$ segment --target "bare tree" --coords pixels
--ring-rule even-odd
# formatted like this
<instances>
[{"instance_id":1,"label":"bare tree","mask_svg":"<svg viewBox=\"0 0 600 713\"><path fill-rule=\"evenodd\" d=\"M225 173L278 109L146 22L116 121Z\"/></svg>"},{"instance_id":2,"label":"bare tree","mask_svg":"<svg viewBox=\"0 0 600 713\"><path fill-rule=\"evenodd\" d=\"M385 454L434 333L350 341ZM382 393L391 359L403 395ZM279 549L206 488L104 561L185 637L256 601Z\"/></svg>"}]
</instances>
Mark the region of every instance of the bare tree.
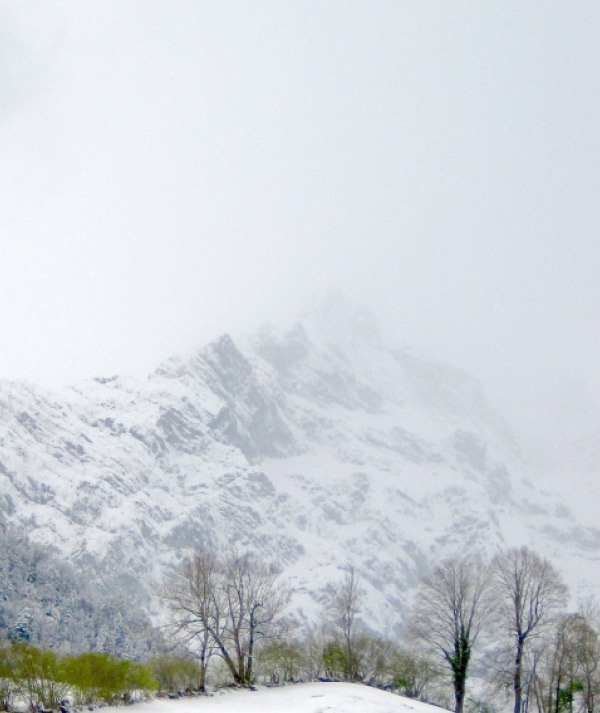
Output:
<instances>
[{"instance_id":1,"label":"bare tree","mask_svg":"<svg viewBox=\"0 0 600 713\"><path fill-rule=\"evenodd\" d=\"M211 654L216 651L222 657L236 684L246 686L252 682L256 640L278 634L277 621L289 602L289 589L279 582L276 569L266 567L250 555L233 552L226 558L219 558L214 553L197 552L184 562L180 581L163 589L162 595L170 605L174 632L179 642L183 641L197 652L204 677Z\"/></svg>"},{"instance_id":2,"label":"bare tree","mask_svg":"<svg viewBox=\"0 0 600 713\"><path fill-rule=\"evenodd\" d=\"M315 680L321 677L324 673L325 664L324 657L328 639L328 634L323 626L316 627L309 624L307 628L303 644L305 659L305 667L309 680Z\"/></svg>"},{"instance_id":3,"label":"bare tree","mask_svg":"<svg viewBox=\"0 0 600 713\"><path fill-rule=\"evenodd\" d=\"M184 560L179 578L163 587L159 594L168 603L171 613L171 637L196 657L199 665L200 675L199 690L204 691L208 665L215 648L215 632L219 636L222 627L220 613L217 603L220 580L220 564L214 554L201 551L197 551Z\"/></svg>"},{"instance_id":4,"label":"bare tree","mask_svg":"<svg viewBox=\"0 0 600 713\"><path fill-rule=\"evenodd\" d=\"M551 564L526 547L511 549L495 557L492 563L495 595L501 625L509 638L513 654L512 681L514 696L514 713L523 713L523 686L524 656L530 640L544 632L544 628L555 622L566 601L567 589L557 572Z\"/></svg>"},{"instance_id":5,"label":"bare tree","mask_svg":"<svg viewBox=\"0 0 600 713\"><path fill-rule=\"evenodd\" d=\"M221 636L215 640L223 657L237 684L248 685L252 682L256 640L280 636L282 632L278 620L287 606L290 596L289 588L279 581L277 569L270 567L265 567L249 554L240 555L234 552L226 561L224 567L224 578L222 583L220 607L224 614L225 623Z\"/></svg>"},{"instance_id":6,"label":"bare tree","mask_svg":"<svg viewBox=\"0 0 600 713\"><path fill-rule=\"evenodd\" d=\"M480 560L465 557L460 559L450 559L443 562L422 582L412 614L411 632L425 645L429 652L438 657L450 668L454 691L455 713L462 713L464 705L468 672L473 647L489 611L488 586L488 570Z\"/></svg>"},{"instance_id":7,"label":"bare tree","mask_svg":"<svg viewBox=\"0 0 600 713\"><path fill-rule=\"evenodd\" d=\"M596 607L589 602L576 613L561 615L551 636L545 636L546 644L543 649L536 645L536 649L540 650L538 655L532 683L538 708L543 713L560 713L565 710L573 711L578 696L580 700L580 710L592 713L594 708L594 697L600 683L598 679L599 647L598 634L595 627Z\"/></svg>"},{"instance_id":8,"label":"bare tree","mask_svg":"<svg viewBox=\"0 0 600 713\"><path fill-rule=\"evenodd\" d=\"M354 639L356 631L356 622L363 596L363 591L360 584L360 578L353 565L348 565L345 569L343 579L338 582L332 582L327 585L326 592L328 600L328 609L331 620L335 628L342 637L344 642L345 674L348 679L355 680L359 679L358 665L354 650Z\"/></svg>"},{"instance_id":9,"label":"bare tree","mask_svg":"<svg viewBox=\"0 0 600 713\"><path fill-rule=\"evenodd\" d=\"M595 695L600 689L600 644L599 631L600 613L596 604L591 600L581 605L578 613L573 619L573 623L576 652L576 658L579 670L584 710L588 713L594 713Z\"/></svg>"},{"instance_id":10,"label":"bare tree","mask_svg":"<svg viewBox=\"0 0 600 713\"><path fill-rule=\"evenodd\" d=\"M531 691L540 713L558 713L566 708L572 709L573 697L578 666L576 658L576 631L573 625L575 615L563 615L557 621L552 631L547 631L545 636L538 640L530 658L531 660L529 676Z\"/></svg>"}]
</instances>

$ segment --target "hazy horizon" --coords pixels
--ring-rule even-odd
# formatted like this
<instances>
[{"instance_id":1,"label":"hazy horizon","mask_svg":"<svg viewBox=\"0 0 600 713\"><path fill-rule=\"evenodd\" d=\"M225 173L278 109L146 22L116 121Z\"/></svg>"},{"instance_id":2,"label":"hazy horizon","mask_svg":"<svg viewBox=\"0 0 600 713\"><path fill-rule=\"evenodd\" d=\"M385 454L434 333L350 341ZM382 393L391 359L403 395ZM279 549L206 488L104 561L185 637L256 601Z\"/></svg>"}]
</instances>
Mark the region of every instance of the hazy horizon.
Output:
<instances>
[{"instance_id":1,"label":"hazy horizon","mask_svg":"<svg viewBox=\"0 0 600 713\"><path fill-rule=\"evenodd\" d=\"M599 334L596 312L600 302L598 77L600 6L590 1L573 6L560 3L256 2L52 1L0 1L0 114L2 247L0 316L3 327L0 379L26 379L50 386L102 374L147 374L163 359L198 348L223 332L245 333L270 320L289 320L318 292L335 287L376 313L386 339L463 368L481 380L492 402L531 435L552 433L560 425L577 435L600 428Z\"/></svg>"}]
</instances>

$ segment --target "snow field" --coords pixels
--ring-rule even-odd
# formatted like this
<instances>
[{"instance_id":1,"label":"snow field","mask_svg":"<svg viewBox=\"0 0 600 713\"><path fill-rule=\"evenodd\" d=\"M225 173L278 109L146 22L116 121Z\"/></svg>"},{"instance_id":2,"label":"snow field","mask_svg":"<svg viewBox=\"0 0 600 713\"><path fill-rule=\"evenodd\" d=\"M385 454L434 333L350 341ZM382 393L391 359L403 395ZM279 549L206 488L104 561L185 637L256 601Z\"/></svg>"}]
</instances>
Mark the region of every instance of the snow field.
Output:
<instances>
[{"instance_id":1,"label":"snow field","mask_svg":"<svg viewBox=\"0 0 600 713\"><path fill-rule=\"evenodd\" d=\"M266 688L255 691L225 689L209 697L191 698L172 700L156 700L135 705L135 713L211 713L215 711L222 713L417 713L439 713L440 709L421 702L412 700L360 684L342 683L307 683L289 685L278 688ZM111 712L120 713L122 709L108 709L107 713Z\"/></svg>"}]
</instances>

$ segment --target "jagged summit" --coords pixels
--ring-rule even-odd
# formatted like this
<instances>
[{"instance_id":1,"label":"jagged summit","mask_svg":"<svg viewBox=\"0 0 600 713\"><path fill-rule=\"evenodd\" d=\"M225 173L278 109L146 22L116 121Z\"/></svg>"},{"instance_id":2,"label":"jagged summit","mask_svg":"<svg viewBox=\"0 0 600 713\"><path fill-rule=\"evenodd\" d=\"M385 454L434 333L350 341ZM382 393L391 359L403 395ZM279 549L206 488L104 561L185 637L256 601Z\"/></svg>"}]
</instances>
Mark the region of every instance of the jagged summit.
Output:
<instances>
[{"instance_id":1,"label":"jagged summit","mask_svg":"<svg viewBox=\"0 0 600 713\"><path fill-rule=\"evenodd\" d=\"M361 344L370 344L374 346L381 346L382 340L379 323L374 313L366 307L351 304L341 291L336 289L328 291L314 299L311 305L301 313L299 321L305 325L311 335L319 337L339 346L345 346L355 349Z\"/></svg>"},{"instance_id":2,"label":"jagged summit","mask_svg":"<svg viewBox=\"0 0 600 713\"><path fill-rule=\"evenodd\" d=\"M377 627L400 622L407 598L428 564L441 557L470 549L489 552L506 543L531 544L573 572L600 553L600 532L581 527L555 496L538 492L503 423L489 406L476 381L457 369L386 346L371 318L334 300L324 310L312 311L286 328L264 327L245 341L224 335L185 359L168 359L146 380L115 378L88 380L58 397L19 383L0 387L0 508L9 522L25 527L35 541L50 546L107 592L117 586L135 605L157 614L151 585L191 547L232 543L253 548L282 565L297 589L296 608L305 617L317 607L321 587L351 558L366 582Z\"/></svg>"}]
</instances>

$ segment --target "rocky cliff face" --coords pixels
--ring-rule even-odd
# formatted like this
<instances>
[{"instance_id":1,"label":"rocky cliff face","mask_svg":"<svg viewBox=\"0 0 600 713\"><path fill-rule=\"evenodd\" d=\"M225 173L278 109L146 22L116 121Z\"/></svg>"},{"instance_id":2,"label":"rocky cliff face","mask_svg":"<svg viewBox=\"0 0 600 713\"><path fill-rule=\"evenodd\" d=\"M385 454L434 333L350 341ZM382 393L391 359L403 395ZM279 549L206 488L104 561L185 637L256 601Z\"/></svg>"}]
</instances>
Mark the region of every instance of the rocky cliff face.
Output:
<instances>
[{"instance_id":1,"label":"rocky cliff face","mask_svg":"<svg viewBox=\"0 0 600 713\"><path fill-rule=\"evenodd\" d=\"M580 526L556 496L539 491L506 428L486 402L476 382L459 370L384 346L370 317L336 307L297 323L286 333L268 327L239 346L227 334L188 360L171 358L144 381L118 377L93 379L55 395L24 383L0 383L0 508L6 521L22 526L34 541L47 545L105 591L118 590L131 601L157 614L151 586L192 547L225 545L230 542L255 549L281 564L297 590L295 604L301 616L314 616L325 581L338 575L337 569L351 560L362 574L378 629L399 623L408 597L428 564L444 556L474 550L489 552L505 544L528 544L553 559L574 584L592 580L584 565L600 554L600 532Z\"/></svg>"}]
</instances>

